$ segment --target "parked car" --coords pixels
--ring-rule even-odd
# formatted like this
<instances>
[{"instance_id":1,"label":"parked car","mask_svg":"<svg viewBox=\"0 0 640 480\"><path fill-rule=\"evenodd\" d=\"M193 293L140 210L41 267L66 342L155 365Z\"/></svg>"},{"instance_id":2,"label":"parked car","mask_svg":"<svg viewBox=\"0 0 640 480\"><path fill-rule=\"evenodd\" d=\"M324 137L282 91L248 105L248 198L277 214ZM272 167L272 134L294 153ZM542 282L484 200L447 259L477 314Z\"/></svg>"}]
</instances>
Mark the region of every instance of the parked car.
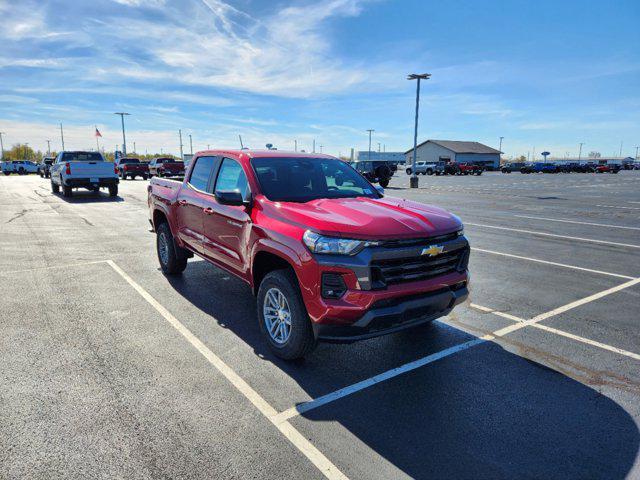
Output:
<instances>
[{"instance_id":1,"label":"parked car","mask_svg":"<svg viewBox=\"0 0 640 480\"><path fill-rule=\"evenodd\" d=\"M620 169L621 169L620 165L612 164L605 164L603 165L599 165L595 167L595 173L610 173L615 174L619 173Z\"/></svg>"},{"instance_id":2,"label":"parked car","mask_svg":"<svg viewBox=\"0 0 640 480\"><path fill-rule=\"evenodd\" d=\"M161 177L174 176L183 176L185 172L185 163L172 157L159 157L151 160L149 164L149 176L152 177L157 176Z\"/></svg>"},{"instance_id":3,"label":"parked car","mask_svg":"<svg viewBox=\"0 0 640 480\"><path fill-rule=\"evenodd\" d=\"M357 161L351 166L369 181L372 183L379 183L383 188L387 187L393 175L393 171L386 162L378 161Z\"/></svg>"},{"instance_id":4,"label":"parked car","mask_svg":"<svg viewBox=\"0 0 640 480\"><path fill-rule=\"evenodd\" d=\"M51 189L53 193L58 193L62 187L64 197L71 197L73 188L85 188L96 192L101 188L107 188L111 197L117 196L119 179L115 163L105 161L101 153L92 151L64 151L59 153L50 168Z\"/></svg>"},{"instance_id":5,"label":"parked car","mask_svg":"<svg viewBox=\"0 0 640 480\"><path fill-rule=\"evenodd\" d=\"M49 178L50 176L50 167L55 159L55 157L45 157L41 160L43 161L37 165L38 170L37 171L41 178Z\"/></svg>"},{"instance_id":6,"label":"parked car","mask_svg":"<svg viewBox=\"0 0 640 480\"><path fill-rule=\"evenodd\" d=\"M502 165L500 169L502 173L511 173L515 171L521 171L521 169L525 166L525 162L510 162Z\"/></svg>"},{"instance_id":7,"label":"parked car","mask_svg":"<svg viewBox=\"0 0 640 480\"><path fill-rule=\"evenodd\" d=\"M30 173L38 173L38 166L35 162L27 160L16 160L14 161L8 161L2 162L2 171L5 175L9 175L15 173L22 175Z\"/></svg>"},{"instance_id":8,"label":"parked car","mask_svg":"<svg viewBox=\"0 0 640 480\"><path fill-rule=\"evenodd\" d=\"M459 170L458 165L453 162L447 162L441 161L436 164L434 172L436 176L443 175L454 175L458 174Z\"/></svg>"},{"instance_id":9,"label":"parked car","mask_svg":"<svg viewBox=\"0 0 640 480\"><path fill-rule=\"evenodd\" d=\"M261 332L276 356L286 359L302 358L313 349L318 341L350 342L387 334L426 323L447 314L467 297L468 265L470 249L459 218L439 208L408 200L383 196L372 184L346 163L327 155L272 151L225 150L197 153L183 181L152 178L148 192L150 222L156 234L157 254L162 271L168 275L179 274L187 267L187 258L197 255L248 283L257 297L257 315Z\"/></svg>"},{"instance_id":10,"label":"parked car","mask_svg":"<svg viewBox=\"0 0 640 480\"><path fill-rule=\"evenodd\" d=\"M520 171L524 174L535 173L557 173L557 169L556 165L548 163L541 162L532 163L526 164L522 167Z\"/></svg>"},{"instance_id":11,"label":"parked car","mask_svg":"<svg viewBox=\"0 0 640 480\"><path fill-rule=\"evenodd\" d=\"M133 180L138 176L142 177L143 181L147 179L149 175L149 164L141 162L138 158L128 157L122 157L117 159L115 163L118 174L121 179L125 180L129 178Z\"/></svg>"},{"instance_id":12,"label":"parked car","mask_svg":"<svg viewBox=\"0 0 640 480\"><path fill-rule=\"evenodd\" d=\"M460 175L476 175L478 176L482 174L483 170L482 166L470 163L456 163L458 169L457 174Z\"/></svg>"},{"instance_id":13,"label":"parked car","mask_svg":"<svg viewBox=\"0 0 640 480\"><path fill-rule=\"evenodd\" d=\"M437 164L433 162L429 163L424 161L416 161L416 174L431 175L435 173ZM412 165L410 164L406 169L407 175L412 175Z\"/></svg>"}]
</instances>

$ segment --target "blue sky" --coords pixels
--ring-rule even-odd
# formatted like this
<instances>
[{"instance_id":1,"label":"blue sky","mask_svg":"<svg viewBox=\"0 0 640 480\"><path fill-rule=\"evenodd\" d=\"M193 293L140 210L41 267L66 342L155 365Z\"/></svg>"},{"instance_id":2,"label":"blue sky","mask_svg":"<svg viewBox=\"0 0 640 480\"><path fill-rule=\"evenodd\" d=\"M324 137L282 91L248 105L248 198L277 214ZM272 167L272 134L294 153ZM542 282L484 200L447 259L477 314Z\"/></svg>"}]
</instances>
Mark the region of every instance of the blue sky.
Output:
<instances>
[{"instance_id":1,"label":"blue sky","mask_svg":"<svg viewBox=\"0 0 640 480\"><path fill-rule=\"evenodd\" d=\"M64 122L66 148L95 148L94 124L102 131L104 147L111 150L122 140L116 111L128 111L127 126L129 149L134 140L138 151L178 152L178 129L182 129L188 149L188 134L192 134L195 150L211 147L238 147L237 134L254 149L270 142L282 149L292 149L296 139L300 148L310 149L314 138L328 153L337 154L367 148L367 129L372 127L374 150L379 142L389 150L405 150L412 145L415 83L405 80L408 72L430 72L433 78L422 84L420 138L476 140L497 147L499 136L505 136L503 150L507 156L550 150L554 156L577 155L578 142L585 142L583 152L600 151L604 155L617 154L622 140L624 155L633 155L640 139L640 1L456 1L392 0L266 1L171 0L15 1L0 0L0 42L0 131L5 132L5 145L23 141L44 150L47 137L59 149L58 122Z\"/></svg>"}]
</instances>

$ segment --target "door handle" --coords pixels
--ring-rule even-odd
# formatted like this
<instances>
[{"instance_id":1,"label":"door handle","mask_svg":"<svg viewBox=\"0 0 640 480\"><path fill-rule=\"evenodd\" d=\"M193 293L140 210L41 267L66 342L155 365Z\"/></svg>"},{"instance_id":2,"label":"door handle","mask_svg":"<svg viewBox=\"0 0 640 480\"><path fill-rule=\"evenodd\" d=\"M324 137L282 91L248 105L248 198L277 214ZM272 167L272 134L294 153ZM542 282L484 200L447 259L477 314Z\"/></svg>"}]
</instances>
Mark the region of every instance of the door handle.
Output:
<instances>
[{"instance_id":1,"label":"door handle","mask_svg":"<svg viewBox=\"0 0 640 480\"><path fill-rule=\"evenodd\" d=\"M209 208L204 208L203 211L205 214L210 215L214 214L214 210L212 208L208 207Z\"/></svg>"},{"instance_id":2,"label":"door handle","mask_svg":"<svg viewBox=\"0 0 640 480\"><path fill-rule=\"evenodd\" d=\"M188 202L185 200L181 200L183 199L177 201L178 205L182 206L187 205Z\"/></svg>"}]
</instances>

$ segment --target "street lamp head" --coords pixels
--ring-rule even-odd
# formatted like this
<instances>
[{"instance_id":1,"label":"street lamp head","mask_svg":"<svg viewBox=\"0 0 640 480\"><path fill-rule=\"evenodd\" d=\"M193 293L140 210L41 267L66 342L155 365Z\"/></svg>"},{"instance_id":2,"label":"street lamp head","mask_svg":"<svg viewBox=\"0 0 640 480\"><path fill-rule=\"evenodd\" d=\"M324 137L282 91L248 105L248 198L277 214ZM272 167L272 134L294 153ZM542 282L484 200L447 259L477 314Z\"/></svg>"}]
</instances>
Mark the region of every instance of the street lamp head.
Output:
<instances>
[{"instance_id":1,"label":"street lamp head","mask_svg":"<svg viewBox=\"0 0 640 480\"><path fill-rule=\"evenodd\" d=\"M113 114L120 115L130 115L129 113L123 112L116 112Z\"/></svg>"},{"instance_id":2,"label":"street lamp head","mask_svg":"<svg viewBox=\"0 0 640 480\"><path fill-rule=\"evenodd\" d=\"M407 80L424 79L429 79L431 76L432 75L428 73L424 73L422 74L410 74L407 76Z\"/></svg>"}]
</instances>

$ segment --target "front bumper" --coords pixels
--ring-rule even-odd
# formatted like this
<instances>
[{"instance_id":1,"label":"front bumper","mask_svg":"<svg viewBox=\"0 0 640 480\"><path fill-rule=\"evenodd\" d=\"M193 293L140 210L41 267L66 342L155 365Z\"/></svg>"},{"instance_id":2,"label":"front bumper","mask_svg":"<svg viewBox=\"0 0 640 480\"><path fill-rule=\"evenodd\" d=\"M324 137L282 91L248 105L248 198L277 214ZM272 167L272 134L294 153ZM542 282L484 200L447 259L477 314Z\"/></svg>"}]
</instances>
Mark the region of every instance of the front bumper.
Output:
<instances>
[{"instance_id":1,"label":"front bumper","mask_svg":"<svg viewBox=\"0 0 640 480\"><path fill-rule=\"evenodd\" d=\"M448 288L422 294L377 301L360 319L349 325L337 325L313 323L314 332L317 339L325 342L348 343L384 335L410 328L429 322L446 315L457 305L465 301L469 294L466 282L456 289Z\"/></svg>"}]
</instances>

